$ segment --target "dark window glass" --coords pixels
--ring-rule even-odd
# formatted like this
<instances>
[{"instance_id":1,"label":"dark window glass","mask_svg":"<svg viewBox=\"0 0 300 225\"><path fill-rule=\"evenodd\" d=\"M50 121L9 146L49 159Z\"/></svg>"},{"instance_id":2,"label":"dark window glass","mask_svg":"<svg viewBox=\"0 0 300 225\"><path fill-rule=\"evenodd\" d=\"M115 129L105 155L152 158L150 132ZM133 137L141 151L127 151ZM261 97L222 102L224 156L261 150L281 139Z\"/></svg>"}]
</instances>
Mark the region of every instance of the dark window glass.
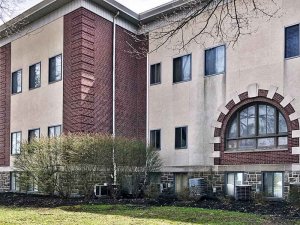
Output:
<instances>
[{"instance_id":1,"label":"dark window glass","mask_svg":"<svg viewBox=\"0 0 300 225\"><path fill-rule=\"evenodd\" d=\"M178 127L180 128L175 128L175 148L179 149L182 148L187 148L187 127Z\"/></svg>"},{"instance_id":2,"label":"dark window glass","mask_svg":"<svg viewBox=\"0 0 300 225\"><path fill-rule=\"evenodd\" d=\"M281 198L283 197L283 173L279 172L267 172L263 173L263 190L264 194L268 197L272 197Z\"/></svg>"},{"instance_id":3,"label":"dark window glass","mask_svg":"<svg viewBox=\"0 0 300 225\"><path fill-rule=\"evenodd\" d=\"M243 185L244 183L244 174L242 173L227 173L226 182L226 191L227 195L231 196L235 196L235 190L237 185Z\"/></svg>"},{"instance_id":4,"label":"dark window glass","mask_svg":"<svg viewBox=\"0 0 300 225\"><path fill-rule=\"evenodd\" d=\"M227 128L227 149L230 150L238 149L242 150L253 149L280 148L287 147L288 142L287 125L286 121L282 114L274 107L270 105L257 103L244 108L239 111L232 117L230 122Z\"/></svg>"},{"instance_id":5,"label":"dark window glass","mask_svg":"<svg viewBox=\"0 0 300 225\"><path fill-rule=\"evenodd\" d=\"M18 70L20 71L17 71L13 73L12 74L12 94L20 93L22 90L22 70Z\"/></svg>"},{"instance_id":6,"label":"dark window glass","mask_svg":"<svg viewBox=\"0 0 300 225\"><path fill-rule=\"evenodd\" d=\"M150 143L153 148L160 149L161 147L161 135L160 130L154 130L150 131Z\"/></svg>"},{"instance_id":7,"label":"dark window glass","mask_svg":"<svg viewBox=\"0 0 300 225\"><path fill-rule=\"evenodd\" d=\"M173 81L174 83L183 81L187 81L191 79L191 55L187 55L177 58L176 57L173 61Z\"/></svg>"},{"instance_id":8,"label":"dark window glass","mask_svg":"<svg viewBox=\"0 0 300 225\"><path fill-rule=\"evenodd\" d=\"M49 59L49 83L61 80L62 78L62 55L59 55Z\"/></svg>"},{"instance_id":9,"label":"dark window glass","mask_svg":"<svg viewBox=\"0 0 300 225\"><path fill-rule=\"evenodd\" d=\"M210 75L224 73L225 71L225 46L219 46L214 48L206 50L205 53L205 75Z\"/></svg>"},{"instance_id":10,"label":"dark window glass","mask_svg":"<svg viewBox=\"0 0 300 225\"><path fill-rule=\"evenodd\" d=\"M299 25L296 25L292 26L285 28L285 58L287 58L297 56L299 55Z\"/></svg>"},{"instance_id":11,"label":"dark window glass","mask_svg":"<svg viewBox=\"0 0 300 225\"><path fill-rule=\"evenodd\" d=\"M11 153L12 155L19 154L20 154L21 138L21 132L15 132L11 134Z\"/></svg>"},{"instance_id":12,"label":"dark window glass","mask_svg":"<svg viewBox=\"0 0 300 225\"><path fill-rule=\"evenodd\" d=\"M33 140L40 138L40 129L32 129L34 130L29 130L28 133L28 141L31 142Z\"/></svg>"},{"instance_id":13,"label":"dark window glass","mask_svg":"<svg viewBox=\"0 0 300 225\"><path fill-rule=\"evenodd\" d=\"M59 125L57 126L53 126L48 128L48 136L49 138L56 137L60 136L61 134L61 126Z\"/></svg>"},{"instance_id":14,"label":"dark window glass","mask_svg":"<svg viewBox=\"0 0 300 225\"><path fill-rule=\"evenodd\" d=\"M159 62L158 64L152 65L151 64L150 79L150 84L156 84L161 82L161 65Z\"/></svg>"},{"instance_id":15,"label":"dark window glass","mask_svg":"<svg viewBox=\"0 0 300 225\"><path fill-rule=\"evenodd\" d=\"M20 191L19 178L19 173L15 172L11 172L10 175L10 187L11 191Z\"/></svg>"},{"instance_id":16,"label":"dark window glass","mask_svg":"<svg viewBox=\"0 0 300 225\"><path fill-rule=\"evenodd\" d=\"M41 83L41 63L38 63L29 67L29 89L32 89L40 87Z\"/></svg>"}]
</instances>

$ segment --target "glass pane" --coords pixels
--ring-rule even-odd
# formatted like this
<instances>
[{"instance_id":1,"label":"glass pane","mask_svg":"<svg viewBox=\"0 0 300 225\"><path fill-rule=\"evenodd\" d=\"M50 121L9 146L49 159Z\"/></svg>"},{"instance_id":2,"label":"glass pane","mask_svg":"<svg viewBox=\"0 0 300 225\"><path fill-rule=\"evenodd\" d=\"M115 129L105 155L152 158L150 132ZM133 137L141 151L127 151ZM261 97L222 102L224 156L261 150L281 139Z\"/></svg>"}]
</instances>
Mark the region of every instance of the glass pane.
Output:
<instances>
[{"instance_id":1,"label":"glass pane","mask_svg":"<svg viewBox=\"0 0 300 225\"><path fill-rule=\"evenodd\" d=\"M266 134L266 130L267 130L266 126L267 116L267 112L266 105L259 105L259 134Z\"/></svg>"},{"instance_id":2,"label":"glass pane","mask_svg":"<svg viewBox=\"0 0 300 225\"><path fill-rule=\"evenodd\" d=\"M255 135L255 106L252 106L245 109L240 112L240 136L243 137L251 136Z\"/></svg>"},{"instance_id":3,"label":"glass pane","mask_svg":"<svg viewBox=\"0 0 300 225\"><path fill-rule=\"evenodd\" d=\"M282 198L283 196L283 174L281 173L274 173L274 197Z\"/></svg>"},{"instance_id":4,"label":"glass pane","mask_svg":"<svg viewBox=\"0 0 300 225\"><path fill-rule=\"evenodd\" d=\"M151 131L150 134L150 143L151 147L155 147L155 131Z\"/></svg>"},{"instance_id":5,"label":"glass pane","mask_svg":"<svg viewBox=\"0 0 300 225\"><path fill-rule=\"evenodd\" d=\"M235 185L242 185L243 183L243 173L236 173L235 180Z\"/></svg>"},{"instance_id":6,"label":"glass pane","mask_svg":"<svg viewBox=\"0 0 300 225\"><path fill-rule=\"evenodd\" d=\"M17 73L17 91L18 93L21 92L22 88L21 83L22 85L22 73L20 69Z\"/></svg>"},{"instance_id":7,"label":"glass pane","mask_svg":"<svg viewBox=\"0 0 300 225\"><path fill-rule=\"evenodd\" d=\"M49 82L57 81L61 79L62 69L61 65L62 57L61 55L54 57L49 60L49 69L50 67L49 76Z\"/></svg>"},{"instance_id":8,"label":"glass pane","mask_svg":"<svg viewBox=\"0 0 300 225\"><path fill-rule=\"evenodd\" d=\"M61 126L57 126L53 129L55 129L55 137L57 137L61 135Z\"/></svg>"},{"instance_id":9,"label":"glass pane","mask_svg":"<svg viewBox=\"0 0 300 225\"><path fill-rule=\"evenodd\" d=\"M267 134L274 134L275 132L275 123L276 111L274 107L268 106L267 107Z\"/></svg>"},{"instance_id":10,"label":"glass pane","mask_svg":"<svg viewBox=\"0 0 300 225\"><path fill-rule=\"evenodd\" d=\"M175 148L181 148L181 128L176 128L175 131Z\"/></svg>"},{"instance_id":11,"label":"glass pane","mask_svg":"<svg viewBox=\"0 0 300 225\"><path fill-rule=\"evenodd\" d=\"M227 176L227 186L226 184L227 195L232 196L234 196L234 181L235 177L234 173L228 173Z\"/></svg>"},{"instance_id":12,"label":"glass pane","mask_svg":"<svg viewBox=\"0 0 300 225\"><path fill-rule=\"evenodd\" d=\"M288 138L286 137L279 137L278 140L278 146L287 146L288 142Z\"/></svg>"},{"instance_id":13,"label":"glass pane","mask_svg":"<svg viewBox=\"0 0 300 225\"><path fill-rule=\"evenodd\" d=\"M183 81L187 81L190 80L191 74L191 55L186 55L188 56L183 56L182 59L182 79Z\"/></svg>"},{"instance_id":14,"label":"glass pane","mask_svg":"<svg viewBox=\"0 0 300 225\"><path fill-rule=\"evenodd\" d=\"M216 57L216 53L215 48L207 50L205 52L205 75L211 75L216 74L215 65Z\"/></svg>"},{"instance_id":15,"label":"glass pane","mask_svg":"<svg viewBox=\"0 0 300 225\"><path fill-rule=\"evenodd\" d=\"M160 130L157 130L156 133L156 148L159 149L160 149Z\"/></svg>"},{"instance_id":16,"label":"glass pane","mask_svg":"<svg viewBox=\"0 0 300 225\"><path fill-rule=\"evenodd\" d=\"M173 65L173 82L180 82L182 80L181 77L181 58L176 58L175 60L174 58Z\"/></svg>"},{"instance_id":17,"label":"glass pane","mask_svg":"<svg viewBox=\"0 0 300 225\"><path fill-rule=\"evenodd\" d=\"M274 147L275 145L275 138L259 138L258 141L258 148L263 147Z\"/></svg>"},{"instance_id":18,"label":"glass pane","mask_svg":"<svg viewBox=\"0 0 300 225\"><path fill-rule=\"evenodd\" d=\"M228 143L227 148L230 149L236 149L237 147L237 145L238 141L236 140L229 140Z\"/></svg>"},{"instance_id":19,"label":"glass pane","mask_svg":"<svg viewBox=\"0 0 300 225\"><path fill-rule=\"evenodd\" d=\"M182 144L181 142L182 146L180 147L186 147L187 145L187 129L188 128L184 127L182 129Z\"/></svg>"},{"instance_id":20,"label":"glass pane","mask_svg":"<svg viewBox=\"0 0 300 225\"><path fill-rule=\"evenodd\" d=\"M254 139L246 139L242 140L239 140L239 148L242 149L255 149L256 147L256 140Z\"/></svg>"},{"instance_id":21,"label":"glass pane","mask_svg":"<svg viewBox=\"0 0 300 225\"><path fill-rule=\"evenodd\" d=\"M279 114L279 133L286 133L287 131L287 126L286 121L282 114L280 112Z\"/></svg>"},{"instance_id":22,"label":"glass pane","mask_svg":"<svg viewBox=\"0 0 300 225\"><path fill-rule=\"evenodd\" d=\"M263 186L264 192L267 196L272 197L273 197L273 173L264 173L264 177L263 182L264 182Z\"/></svg>"},{"instance_id":23,"label":"glass pane","mask_svg":"<svg viewBox=\"0 0 300 225\"><path fill-rule=\"evenodd\" d=\"M152 84L156 83L155 80L155 65L151 65L150 74L150 84Z\"/></svg>"},{"instance_id":24,"label":"glass pane","mask_svg":"<svg viewBox=\"0 0 300 225\"><path fill-rule=\"evenodd\" d=\"M216 73L223 73L225 70L225 46L220 46L216 48L216 65L215 63L216 69Z\"/></svg>"},{"instance_id":25,"label":"glass pane","mask_svg":"<svg viewBox=\"0 0 300 225\"><path fill-rule=\"evenodd\" d=\"M285 58L297 56L299 55L299 25L294 25L296 26L287 27L285 30Z\"/></svg>"},{"instance_id":26,"label":"glass pane","mask_svg":"<svg viewBox=\"0 0 300 225\"><path fill-rule=\"evenodd\" d=\"M162 82L161 81L161 64L156 64L156 77L155 75L156 83Z\"/></svg>"},{"instance_id":27,"label":"glass pane","mask_svg":"<svg viewBox=\"0 0 300 225\"><path fill-rule=\"evenodd\" d=\"M237 121L237 118L235 118L231 123L229 128L228 135L229 138L233 138L238 137Z\"/></svg>"}]
</instances>

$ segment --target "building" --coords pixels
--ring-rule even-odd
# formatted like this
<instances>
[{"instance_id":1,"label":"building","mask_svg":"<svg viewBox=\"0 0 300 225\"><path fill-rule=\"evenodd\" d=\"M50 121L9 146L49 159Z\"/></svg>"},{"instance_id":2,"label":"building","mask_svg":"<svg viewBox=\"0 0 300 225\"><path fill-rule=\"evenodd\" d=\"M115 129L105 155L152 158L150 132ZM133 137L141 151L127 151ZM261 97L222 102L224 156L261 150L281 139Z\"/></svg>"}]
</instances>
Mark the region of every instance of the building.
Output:
<instances>
[{"instance_id":1,"label":"building","mask_svg":"<svg viewBox=\"0 0 300 225\"><path fill-rule=\"evenodd\" d=\"M199 178L212 179L213 191L235 196L235 186L243 184L251 185L253 191L267 193L268 197L281 198L287 197L291 183L300 182L299 140L300 96L298 89L300 85L299 30L300 16L296 13L300 6L297 0L280 0L282 15L269 21L258 18L252 25L260 28L249 36L243 36L233 48L226 43L207 39L204 46L193 43L180 53L171 46L177 45L175 40L143 58L130 57L128 43L136 47L155 48L156 42L135 42L131 33L141 35L140 23L150 26L149 33L161 28L156 21L159 16L179 6L183 1L174 1L138 15L113 0L78 0L70 1L46 0L23 14L19 19L25 17L28 24L23 30L0 39L1 53L0 133L0 189L5 191L13 188L13 155L18 153L18 144L21 139L42 135L56 135L62 132L103 132L143 139L157 147L165 164L157 182L174 187L177 193L188 186L188 178ZM187 27L184 33L189 34L196 27ZM1 26L0 34L5 34L8 28Z\"/></svg>"}]
</instances>

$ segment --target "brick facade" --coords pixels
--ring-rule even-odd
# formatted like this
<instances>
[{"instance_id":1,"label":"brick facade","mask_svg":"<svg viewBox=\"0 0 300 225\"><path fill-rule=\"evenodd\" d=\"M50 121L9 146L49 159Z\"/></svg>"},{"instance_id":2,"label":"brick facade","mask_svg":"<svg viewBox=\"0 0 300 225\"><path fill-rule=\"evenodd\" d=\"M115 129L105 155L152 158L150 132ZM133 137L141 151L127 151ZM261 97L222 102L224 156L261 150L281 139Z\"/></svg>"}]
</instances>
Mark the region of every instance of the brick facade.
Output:
<instances>
[{"instance_id":1,"label":"brick facade","mask_svg":"<svg viewBox=\"0 0 300 225\"><path fill-rule=\"evenodd\" d=\"M292 155L292 147L299 147L299 142L298 138L292 138L292 130L299 130L299 124L298 120L290 121L289 116L296 111L292 108L291 103L284 107L280 106L280 102L285 98L277 93L274 95L273 99L267 99L267 90L259 90L258 93L259 93L258 97L252 98L248 98L248 92L243 93L239 95L241 101L237 104L233 104L231 100L225 107L230 111L226 116L222 112L218 118L218 122L222 123L222 128L216 128L214 134L215 137L221 137L221 143L214 145L214 151L220 151L220 158L215 160L215 165L230 165L253 164L284 164L299 163L299 155ZM261 102L270 104L276 107L284 116L287 122L288 130L288 146L287 150L278 150L274 149L274 151L260 151L248 152L226 153L225 149L226 145L226 133L227 125L233 115L242 107L248 104L256 102Z\"/></svg>"},{"instance_id":2,"label":"brick facade","mask_svg":"<svg viewBox=\"0 0 300 225\"><path fill-rule=\"evenodd\" d=\"M11 87L11 46L12 45L8 44L0 48L0 166L10 166L10 109Z\"/></svg>"},{"instance_id":3,"label":"brick facade","mask_svg":"<svg viewBox=\"0 0 300 225\"><path fill-rule=\"evenodd\" d=\"M113 33L113 23L85 9L81 8L65 16L64 23L64 87L63 126L65 132L89 132L112 133L112 122L113 118L112 99L112 55ZM138 59L128 53L129 47L128 43L135 45L139 45L139 43L134 43L134 39L127 31L122 28L117 26L116 31L116 135L142 139L146 138L146 71L147 69L146 58Z\"/></svg>"}]
</instances>

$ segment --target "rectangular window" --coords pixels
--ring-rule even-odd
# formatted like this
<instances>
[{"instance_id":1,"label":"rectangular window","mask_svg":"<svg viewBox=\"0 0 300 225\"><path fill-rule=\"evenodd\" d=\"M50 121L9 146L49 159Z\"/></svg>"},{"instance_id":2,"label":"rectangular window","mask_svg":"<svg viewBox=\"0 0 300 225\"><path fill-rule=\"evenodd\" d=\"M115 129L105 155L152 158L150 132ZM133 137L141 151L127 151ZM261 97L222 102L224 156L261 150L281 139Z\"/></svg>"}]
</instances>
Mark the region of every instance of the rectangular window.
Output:
<instances>
[{"instance_id":1,"label":"rectangular window","mask_svg":"<svg viewBox=\"0 0 300 225\"><path fill-rule=\"evenodd\" d=\"M28 133L28 142L31 142L32 140L40 138L40 129L31 129L33 130L29 130Z\"/></svg>"},{"instance_id":2,"label":"rectangular window","mask_svg":"<svg viewBox=\"0 0 300 225\"><path fill-rule=\"evenodd\" d=\"M244 175L243 173L239 173L235 172L237 173L227 173L226 182L226 194L230 196L235 196L236 188L237 185L243 185L244 183Z\"/></svg>"},{"instance_id":3,"label":"rectangular window","mask_svg":"<svg viewBox=\"0 0 300 225\"><path fill-rule=\"evenodd\" d=\"M48 127L48 136L49 138L56 137L60 136L61 134L61 125L56 126Z\"/></svg>"},{"instance_id":4,"label":"rectangular window","mask_svg":"<svg viewBox=\"0 0 300 225\"><path fill-rule=\"evenodd\" d=\"M299 48L300 44L299 39L299 25L293 25L295 26L286 27L285 30L285 58L296 57L294 56L299 56Z\"/></svg>"},{"instance_id":5,"label":"rectangular window","mask_svg":"<svg viewBox=\"0 0 300 225\"><path fill-rule=\"evenodd\" d=\"M56 82L56 81L60 81L62 78L62 55L58 55L49 59L49 83Z\"/></svg>"},{"instance_id":6,"label":"rectangular window","mask_svg":"<svg viewBox=\"0 0 300 225\"><path fill-rule=\"evenodd\" d=\"M162 148L161 147L161 134L160 130L151 130L150 133L150 143L151 147L158 149Z\"/></svg>"},{"instance_id":7,"label":"rectangular window","mask_svg":"<svg viewBox=\"0 0 300 225\"><path fill-rule=\"evenodd\" d=\"M178 127L180 128L175 128L175 147L176 149L180 149L187 148L187 134L188 130L187 127Z\"/></svg>"},{"instance_id":8,"label":"rectangular window","mask_svg":"<svg viewBox=\"0 0 300 225\"><path fill-rule=\"evenodd\" d=\"M173 83L192 80L191 79L191 54L176 58L173 61Z\"/></svg>"},{"instance_id":9,"label":"rectangular window","mask_svg":"<svg viewBox=\"0 0 300 225\"><path fill-rule=\"evenodd\" d=\"M22 91L22 70L18 70L18 71L12 73L12 94L21 93Z\"/></svg>"},{"instance_id":10,"label":"rectangular window","mask_svg":"<svg viewBox=\"0 0 300 225\"><path fill-rule=\"evenodd\" d=\"M34 89L40 87L41 83L41 63L36 63L38 64L31 65L29 68L29 89Z\"/></svg>"},{"instance_id":11,"label":"rectangular window","mask_svg":"<svg viewBox=\"0 0 300 225\"><path fill-rule=\"evenodd\" d=\"M151 86L153 84L157 84L161 83L161 64L159 63L157 64L151 65L150 74L150 82Z\"/></svg>"},{"instance_id":12,"label":"rectangular window","mask_svg":"<svg viewBox=\"0 0 300 225\"><path fill-rule=\"evenodd\" d=\"M211 75L220 74L225 72L225 46L223 45L221 46L216 47L206 50L205 51L205 75Z\"/></svg>"},{"instance_id":13,"label":"rectangular window","mask_svg":"<svg viewBox=\"0 0 300 225\"><path fill-rule=\"evenodd\" d=\"M11 154L13 155L20 154L21 138L21 132L15 132L11 134Z\"/></svg>"},{"instance_id":14,"label":"rectangular window","mask_svg":"<svg viewBox=\"0 0 300 225\"><path fill-rule=\"evenodd\" d=\"M283 173L281 172L266 172L264 173L263 174L263 190L264 194L268 197L282 198L283 196Z\"/></svg>"},{"instance_id":15,"label":"rectangular window","mask_svg":"<svg viewBox=\"0 0 300 225\"><path fill-rule=\"evenodd\" d=\"M15 172L11 172L10 175L10 190L13 191L20 191L19 178L19 174Z\"/></svg>"}]
</instances>

